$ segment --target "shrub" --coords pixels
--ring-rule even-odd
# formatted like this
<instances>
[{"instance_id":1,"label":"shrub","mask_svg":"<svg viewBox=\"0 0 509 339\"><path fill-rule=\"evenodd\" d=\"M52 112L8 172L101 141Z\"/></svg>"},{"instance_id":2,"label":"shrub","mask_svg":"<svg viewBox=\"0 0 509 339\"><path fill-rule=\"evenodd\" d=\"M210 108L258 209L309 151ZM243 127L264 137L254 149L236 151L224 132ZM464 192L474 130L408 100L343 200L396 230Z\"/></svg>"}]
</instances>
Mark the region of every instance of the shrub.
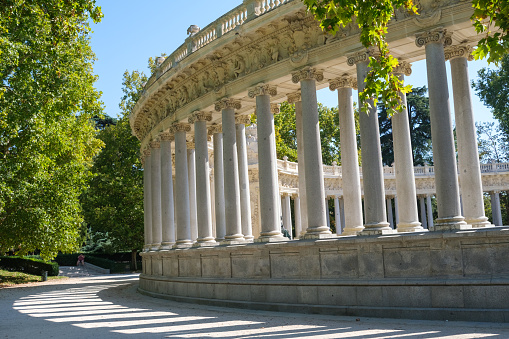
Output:
<instances>
[{"instance_id":1,"label":"shrub","mask_svg":"<svg viewBox=\"0 0 509 339\"><path fill-rule=\"evenodd\" d=\"M42 260L33 258L29 258L14 256L0 256L0 267L8 270L15 271L23 272L36 275L41 275L43 271L47 271L49 276L58 276L59 272L59 267L58 263L54 262L46 262Z\"/></svg>"}]
</instances>

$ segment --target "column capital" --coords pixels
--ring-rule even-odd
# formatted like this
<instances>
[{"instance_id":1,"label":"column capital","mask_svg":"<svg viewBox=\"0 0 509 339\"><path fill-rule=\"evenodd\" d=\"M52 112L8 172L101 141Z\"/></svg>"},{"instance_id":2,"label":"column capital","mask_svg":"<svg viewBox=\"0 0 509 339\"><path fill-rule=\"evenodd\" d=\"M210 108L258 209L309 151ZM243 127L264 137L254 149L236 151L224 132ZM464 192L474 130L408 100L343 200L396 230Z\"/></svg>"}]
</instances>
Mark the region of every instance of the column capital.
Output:
<instances>
[{"instance_id":1,"label":"column capital","mask_svg":"<svg viewBox=\"0 0 509 339\"><path fill-rule=\"evenodd\" d=\"M329 80L329 88L332 92L333 91L340 88L352 88L356 90L357 90L357 79L354 77L345 75L345 76L338 77L334 79Z\"/></svg>"},{"instance_id":2,"label":"column capital","mask_svg":"<svg viewBox=\"0 0 509 339\"><path fill-rule=\"evenodd\" d=\"M186 141L187 150L188 149L195 149L195 140L193 136L191 139Z\"/></svg>"},{"instance_id":3,"label":"column capital","mask_svg":"<svg viewBox=\"0 0 509 339\"><path fill-rule=\"evenodd\" d=\"M191 131L191 127L189 124L183 123L173 123L171 127L170 128L170 133L183 132L189 132Z\"/></svg>"},{"instance_id":4,"label":"column capital","mask_svg":"<svg viewBox=\"0 0 509 339\"><path fill-rule=\"evenodd\" d=\"M370 47L368 48L360 51L347 55L347 63L350 67L360 62L369 62L369 57L374 57L376 58L380 56L380 52L374 47Z\"/></svg>"},{"instance_id":5,"label":"column capital","mask_svg":"<svg viewBox=\"0 0 509 339\"><path fill-rule=\"evenodd\" d=\"M259 84L255 86L248 89L248 97L253 98L260 95L267 95L274 96L277 94L277 90L276 86L271 86L273 85L263 83L259 83Z\"/></svg>"},{"instance_id":6,"label":"column capital","mask_svg":"<svg viewBox=\"0 0 509 339\"><path fill-rule=\"evenodd\" d=\"M410 76L412 72L411 66L413 66L411 64L405 61L398 61L398 64L395 68L394 66L393 73L396 74L403 74L406 76Z\"/></svg>"},{"instance_id":7,"label":"column capital","mask_svg":"<svg viewBox=\"0 0 509 339\"><path fill-rule=\"evenodd\" d=\"M221 99L215 103L215 110L219 112L220 111L224 109L238 109L242 108L241 101L236 99L230 98L223 98Z\"/></svg>"},{"instance_id":8,"label":"column capital","mask_svg":"<svg viewBox=\"0 0 509 339\"><path fill-rule=\"evenodd\" d=\"M323 81L324 77L323 74L323 70L321 70L311 67L308 66L300 70L291 73L292 75L292 82L294 83L298 83L303 80L310 80L312 79L318 81Z\"/></svg>"},{"instance_id":9,"label":"column capital","mask_svg":"<svg viewBox=\"0 0 509 339\"><path fill-rule=\"evenodd\" d=\"M279 114L280 111L279 104L275 103L271 103L270 105L271 113L275 115L275 114Z\"/></svg>"},{"instance_id":10,"label":"column capital","mask_svg":"<svg viewBox=\"0 0 509 339\"><path fill-rule=\"evenodd\" d=\"M174 141L174 135L172 133L166 132L164 132L160 134L159 137L161 141Z\"/></svg>"},{"instance_id":11,"label":"column capital","mask_svg":"<svg viewBox=\"0 0 509 339\"><path fill-rule=\"evenodd\" d=\"M171 155L172 163L175 164L175 153L172 153Z\"/></svg>"},{"instance_id":12,"label":"column capital","mask_svg":"<svg viewBox=\"0 0 509 339\"><path fill-rule=\"evenodd\" d=\"M222 133L222 125L218 125L217 124L210 126L208 129L208 134L211 135L218 133Z\"/></svg>"},{"instance_id":13,"label":"column capital","mask_svg":"<svg viewBox=\"0 0 509 339\"><path fill-rule=\"evenodd\" d=\"M467 58L468 61L473 61L474 59L472 54L473 50L472 46L466 45L454 45L456 46L451 46L445 49L444 53L446 62L448 60L450 60L455 58L462 57Z\"/></svg>"},{"instance_id":14,"label":"column capital","mask_svg":"<svg viewBox=\"0 0 509 339\"><path fill-rule=\"evenodd\" d=\"M432 30L424 32L418 33L416 34L416 38L415 42L418 47L423 47L430 43L440 43L444 45L444 46L448 46L452 44L451 33L442 27L439 27Z\"/></svg>"},{"instance_id":15,"label":"column capital","mask_svg":"<svg viewBox=\"0 0 509 339\"><path fill-rule=\"evenodd\" d=\"M236 115L235 118L235 123L238 124L245 124L243 125L249 124L251 120L249 115Z\"/></svg>"},{"instance_id":16,"label":"column capital","mask_svg":"<svg viewBox=\"0 0 509 339\"><path fill-rule=\"evenodd\" d=\"M155 140L151 140L149 144L151 149L159 149L160 147L160 140L158 139L153 139Z\"/></svg>"},{"instance_id":17,"label":"column capital","mask_svg":"<svg viewBox=\"0 0 509 339\"><path fill-rule=\"evenodd\" d=\"M211 112L195 111L194 111L188 119L189 124L193 124L198 121L211 121L212 119L212 114Z\"/></svg>"},{"instance_id":18,"label":"column capital","mask_svg":"<svg viewBox=\"0 0 509 339\"><path fill-rule=\"evenodd\" d=\"M301 100L301 92L300 90L295 92L287 94L287 99L288 103L293 103L302 101Z\"/></svg>"}]
</instances>

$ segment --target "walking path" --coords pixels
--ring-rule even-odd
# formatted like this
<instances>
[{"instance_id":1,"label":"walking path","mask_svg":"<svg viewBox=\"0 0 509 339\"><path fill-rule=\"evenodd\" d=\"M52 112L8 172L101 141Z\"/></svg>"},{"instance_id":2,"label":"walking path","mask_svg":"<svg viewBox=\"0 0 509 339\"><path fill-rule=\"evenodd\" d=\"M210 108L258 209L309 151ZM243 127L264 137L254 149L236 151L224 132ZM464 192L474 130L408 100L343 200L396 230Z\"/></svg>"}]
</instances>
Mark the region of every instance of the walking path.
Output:
<instances>
[{"instance_id":1,"label":"walking path","mask_svg":"<svg viewBox=\"0 0 509 339\"><path fill-rule=\"evenodd\" d=\"M59 271L59 275L62 276L66 276L72 278L83 277L87 277L101 275L103 274L101 273L96 270L92 269L92 265L91 267L90 264L85 264L85 266L60 266Z\"/></svg>"},{"instance_id":2,"label":"walking path","mask_svg":"<svg viewBox=\"0 0 509 339\"><path fill-rule=\"evenodd\" d=\"M283 339L288 338L367 338L371 339L394 338L412 339L421 338L447 339L458 338L509 338L509 324L426 321L341 317L242 310L196 305L151 298L136 292L138 276L134 274L122 275L101 275L88 270L84 268L61 268L64 275L89 275L85 277L56 280L24 286L0 289L0 338L125 338L261 338L266 337Z\"/></svg>"}]
</instances>

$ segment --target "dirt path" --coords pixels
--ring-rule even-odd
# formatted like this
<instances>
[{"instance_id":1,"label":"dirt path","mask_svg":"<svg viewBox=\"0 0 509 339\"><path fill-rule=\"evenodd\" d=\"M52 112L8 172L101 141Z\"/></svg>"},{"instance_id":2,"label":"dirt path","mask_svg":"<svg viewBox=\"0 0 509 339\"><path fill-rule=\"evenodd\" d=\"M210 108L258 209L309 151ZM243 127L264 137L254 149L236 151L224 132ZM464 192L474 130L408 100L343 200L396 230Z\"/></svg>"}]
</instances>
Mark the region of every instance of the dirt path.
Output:
<instances>
[{"instance_id":1,"label":"dirt path","mask_svg":"<svg viewBox=\"0 0 509 339\"><path fill-rule=\"evenodd\" d=\"M88 277L57 280L20 287L0 289L0 338L121 338L125 337L136 338L263 338L378 338L434 338L438 339L461 338L509 338L509 324L472 323L381 319L340 317L254 311L192 305L147 297L136 293L138 275L97 275Z\"/></svg>"}]
</instances>

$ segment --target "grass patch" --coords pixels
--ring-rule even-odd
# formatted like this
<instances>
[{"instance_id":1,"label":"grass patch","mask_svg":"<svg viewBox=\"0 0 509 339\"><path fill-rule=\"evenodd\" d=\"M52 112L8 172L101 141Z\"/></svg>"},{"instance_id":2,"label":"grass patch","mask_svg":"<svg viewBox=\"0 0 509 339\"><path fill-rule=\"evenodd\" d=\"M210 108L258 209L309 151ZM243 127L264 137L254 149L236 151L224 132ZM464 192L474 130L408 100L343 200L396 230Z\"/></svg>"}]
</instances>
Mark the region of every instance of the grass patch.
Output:
<instances>
[{"instance_id":1,"label":"grass patch","mask_svg":"<svg viewBox=\"0 0 509 339\"><path fill-rule=\"evenodd\" d=\"M33 275L20 272L4 270L0 269L0 287L7 287L22 284L37 282L41 282L41 276ZM66 279L68 277L60 276L48 276L48 280L62 279Z\"/></svg>"}]
</instances>

